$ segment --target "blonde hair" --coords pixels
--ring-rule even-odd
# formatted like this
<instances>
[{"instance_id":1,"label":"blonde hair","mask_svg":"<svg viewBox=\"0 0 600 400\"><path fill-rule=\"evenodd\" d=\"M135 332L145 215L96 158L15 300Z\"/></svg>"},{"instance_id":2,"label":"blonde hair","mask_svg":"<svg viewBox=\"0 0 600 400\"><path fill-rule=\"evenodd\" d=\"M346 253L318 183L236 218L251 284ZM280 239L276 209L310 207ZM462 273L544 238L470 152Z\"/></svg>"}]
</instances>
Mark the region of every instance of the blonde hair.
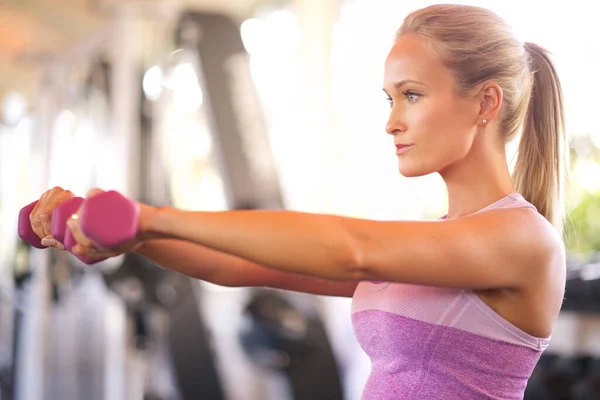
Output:
<instances>
[{"instance_id":1,"label":"blonde hair","mask_svg":"<svg viewBox=\"0 0 600 400\"><path fill-rule=\"evenodd\" d=\"M564 219L564 193L569 154L565 126L562 89L554 66L547 50L533 43L522 43L517 40L508 24L492 11L478 7L461 5L434 5L413 12L406 17L397 35L412 33L424 39L436 52L446 67L453 71L459 95L470 97L476 94L486 82L494 81L503 89L503 106L500 116L501 120L500 129L507 144L521 131L521 137L512 177L514 187L562 234Z\"/></svg>"}]
</instances>

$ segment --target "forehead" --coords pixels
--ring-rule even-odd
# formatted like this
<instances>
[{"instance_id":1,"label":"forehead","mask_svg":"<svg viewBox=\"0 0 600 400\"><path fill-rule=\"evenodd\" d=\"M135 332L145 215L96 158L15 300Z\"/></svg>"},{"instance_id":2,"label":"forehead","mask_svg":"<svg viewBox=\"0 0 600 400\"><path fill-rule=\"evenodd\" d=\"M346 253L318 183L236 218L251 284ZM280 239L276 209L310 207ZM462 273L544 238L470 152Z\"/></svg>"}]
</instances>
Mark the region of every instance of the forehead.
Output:
<instances>
[{"instance_id":1,"label":"forehead","mask_svg":"<svg viewBox=\"0 0 600 400\"><path fill-rule=\"evenodd\" d=\"M448 84L449 79L452 84L452 74L442 63L437 55L425 41L417 36L412 34L404 34L398 38L392 47L388 55L385 63L384 80L384 86L388 86L400 81L407 79L417 80L423 82L428 85L434 86L442 84Z\"/></svg>"}]
</instances>

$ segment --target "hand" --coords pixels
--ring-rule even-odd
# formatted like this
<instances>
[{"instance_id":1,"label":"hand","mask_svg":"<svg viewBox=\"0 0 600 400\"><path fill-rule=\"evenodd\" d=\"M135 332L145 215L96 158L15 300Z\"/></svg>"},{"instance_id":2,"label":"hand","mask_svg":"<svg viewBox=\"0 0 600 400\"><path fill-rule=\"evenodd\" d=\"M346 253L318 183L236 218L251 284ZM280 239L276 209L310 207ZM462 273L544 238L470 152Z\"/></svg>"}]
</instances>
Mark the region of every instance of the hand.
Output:
<instances>
[{"instance_id":1,"label":"hand","mask_svg":"<svg viewBox=\"0 0 600 400\"><path fill-rule=\"evenodd\" d=\"M42 245L49 247L53 247L64 250L64 246L51 236L51 219L54 209L63 202L75 197L71 191L65 190L60 187L55 187L43 193L38 202L31 212L29 216L32 229L42 240Z\"/></svg>"},{"instance_id":2,"label":"hand","mask_svg":"<svg viewBox=\"0 0 600 400\"><path fill-rule=\"evenodd\" d=\"M91 260L95 260L108 258L131 252L137 250L142 243L139 233L136 238L116 248L104 248L92 240L83 233L80 223L80 219L83 207L83 205L78 211L71 216L67 223L67 228L69 229L77 243L71 250L76 256L83 256ZM92 189L87 193L86 200L105 192L99 189ZM150 207L140 204L140 211L151 209Z\"/></svg>"}]
</instances>

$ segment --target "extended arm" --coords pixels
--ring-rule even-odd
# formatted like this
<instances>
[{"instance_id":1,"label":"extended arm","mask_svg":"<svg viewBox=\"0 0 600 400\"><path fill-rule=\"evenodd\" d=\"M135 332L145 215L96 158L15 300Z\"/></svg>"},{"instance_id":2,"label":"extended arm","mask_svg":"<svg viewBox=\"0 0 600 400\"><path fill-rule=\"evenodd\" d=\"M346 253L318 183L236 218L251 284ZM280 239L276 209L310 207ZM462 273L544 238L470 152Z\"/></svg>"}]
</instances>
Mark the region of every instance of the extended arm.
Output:
<instances>
[{"instance_id":1,"label":"extended arm","mask_svg":"<svg viewBox=\"0 0 600 400\"><path fill-rule=\"evenodd\" d=\"M519 287L539 275L540 269L549 266L560 256L560 241L542 217L528 209L496 210L454 220L442 221L378 221L286 211L255 211L189 212L171 208L149 209L139 225L144 236L185 240L277 270L339 281L381 280L441 286L467 287L475 289Z\"/></svg>"},{"instance_id":2,"label":"extended arm","mask_svg":"<svg viewBox=\"0 0 600 400\"><path fill-rule=\"evenodd\" d=\"M178 272L188 276L210 282L218 285L230 287L267 287L321 295L352 297L357 283L352 281L344 282L334 281L271 269L240 258L192 243L179 240L167 239L157 239L144 242L137 250L138 253L164 267Z\"/></svg>"}]
</instances>

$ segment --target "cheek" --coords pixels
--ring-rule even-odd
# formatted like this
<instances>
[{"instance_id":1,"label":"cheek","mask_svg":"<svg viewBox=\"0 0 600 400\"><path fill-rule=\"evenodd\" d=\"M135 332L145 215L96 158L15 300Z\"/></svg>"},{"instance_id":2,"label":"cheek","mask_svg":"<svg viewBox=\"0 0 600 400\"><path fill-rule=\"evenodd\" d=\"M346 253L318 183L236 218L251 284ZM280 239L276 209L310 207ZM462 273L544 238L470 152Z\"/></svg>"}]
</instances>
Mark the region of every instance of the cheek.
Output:
<instances>
[{"instance_id":1,"label":"cheek","mask_svg":"<svg viewBox=\"0 0 600 400\"><path fill-rule=\"evenodd\" d=\"M412 127L415 136L409 135L419 146L426 147L432 151L437 148L445 148L452 147L456 142L456 138L459 126L460 117L457 116L455 110L449 106L448 101L443 98L435 99L431 98L415 106L414 112L409 114L412 116L408 122L409 131Z\"/></svg>"},{"instance_id":2,"label":"cheek","mask_svg":"<svg viewBox=\"0 0 600 400\"><path fill-rule=\"evenodd\" d=\"M421 108L419 114L415 119L415 128L419 131L419 136L423 136L427 141L428 145L439 146L446 148L454 148L457 146L461 147L467 136L468 126L467 121L468 117L465 113L465 108L453 98L440 97L428 103L424 103Z\"/></svg>"},{"instance_id":3,"label":"cheek","mask_svg":"<svg viewBox=\"0 0 600 400\"><path fill-rule=\"evenodd\" d=\"M413 135L409 135L411 139L415 141L418 147L415 152L407 153L407 157L400 157L399 162L400 172L405 176L420 176L438 171L457 160L464 157L470 147L468 136L468 127L465 123L467 117L464 114L464 110L460 110L456 107L449 107L450 100L441 99L437 101L430 101L422 104L410 114L410 118L407 122L409 129L413 131Z\"/></svg>"}]
</instances>

